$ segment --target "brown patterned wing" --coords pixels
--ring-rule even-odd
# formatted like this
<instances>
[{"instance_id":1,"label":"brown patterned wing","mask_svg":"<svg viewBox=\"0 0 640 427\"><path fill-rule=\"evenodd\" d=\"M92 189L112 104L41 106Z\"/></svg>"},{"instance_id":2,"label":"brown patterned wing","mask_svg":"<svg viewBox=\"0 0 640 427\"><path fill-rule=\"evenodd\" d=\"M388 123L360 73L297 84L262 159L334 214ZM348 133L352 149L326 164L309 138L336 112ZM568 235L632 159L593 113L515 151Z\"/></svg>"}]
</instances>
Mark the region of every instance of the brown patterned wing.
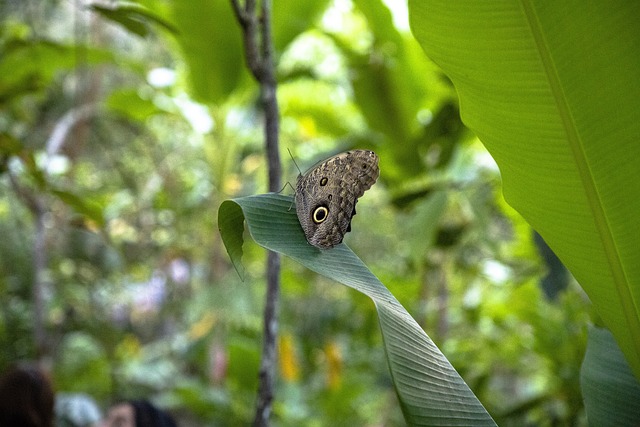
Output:
<instances>
[{"instance_id":1,"label":"brown patterned wing","mask_svg":"<svg viewBox=\"0 0 640 427\"><path fill-rule=\"evenodd\" d=\"M303 175L298 176L295 197L297 215L308 242L312 245L322 249L329 249L342 242L344 236L351 228L351 219L356 212L355 206L359 197L375 183L379 175L378 157L373 151L365 150L352 150L332 157L319 164Z\"/></svg>"}]
</instances>

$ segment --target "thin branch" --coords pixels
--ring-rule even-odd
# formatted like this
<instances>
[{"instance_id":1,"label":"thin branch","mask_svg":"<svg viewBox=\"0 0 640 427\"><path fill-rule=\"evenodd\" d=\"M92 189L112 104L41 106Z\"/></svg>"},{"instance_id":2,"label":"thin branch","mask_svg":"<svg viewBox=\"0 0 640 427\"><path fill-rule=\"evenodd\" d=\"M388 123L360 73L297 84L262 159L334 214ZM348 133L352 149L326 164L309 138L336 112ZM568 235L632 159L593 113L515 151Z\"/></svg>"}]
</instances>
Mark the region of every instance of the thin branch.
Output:
<instances>
[{"instance_id":1,"label":"thin branch","mask_svg":"<svg viewBox=\"0 0 640 427\"><path fill-rule=\"evenodd\" d=\"M240 4L239 0L231 0L234 12L243 30L243 38L245 53L245 60L250 71L256 80L261 83L264 75L263 62L260 53L258 36L259 34L258 28L260 24L255 12L255 0L246 0L244 9Z\"/></svg>"},{"instance_id":2,"label":"thin branch","mask_svg":"<svg viewBox=\"0 0 640 427\"><path fill-rule=\"evenodd\" d=\"M237 20L241 25L244 28L247 24L248 19L245 12L240 5L239 0L231 0L231 4L235 15Z\"/></svg>"},{"instance_id":3,"label":"thin branch","mask_svg":"<svg viewBox=\"0 0 640 427\"><path fill-rule=\"evenodd\" d=\"M268 251L267 260L267 292L263 317L263 342L262 355L258 377L259 381L255 416L253 425L256 427L268 427L275 393L275 384L277 361L277 349L276 345L279 327L278 322L278 308L280 288L280 256L275 252Z\"/></svg>"},{"instance_id":4,"label":"thin branch","mask_svg":"<svg viewBox=\"0 0 640 427\"><path fill-rule=\"evenodd\" d=\"M272 29L270 16L271 6L271 0L263 0L261 4L261 17L260 15L262 45L261 48L262 62L264 83L271 85L275 88L276 81L275 80L275 70L273 58L273 52Z\"/></svg>"},{"instance_id":5,"label":"thin branch","mask_svg":"<svg viewBox=\"0 0 640 427\"><path fill-rule=\"evenodd\" d=\"M271 0L263 0L261 4L262 42L262 78L261 82L262 92L262 99L265 112L265 122L266 150L268 158L269 170L269 190L273 192L279 191L281 187L281 165L280 161L278 140L279 134L279 109L277 101L277 81L276 81L271 28Z\"/></svg>"},{"instance_id":6,"label":"thin branch","mask_svg":"<svg viewBox=\"0 0 640 427\"><path fill-rule=\"evenodd\" d=\"M277 82L275 77L274 54L271 32L271 0L261 0L260 18L256 14L256 0L246 0L243 9L239 0L230 0L235 14L242 28L246 62L249 69L260 86L262 103L265 119L265 149L267 157L269 178L269 191L278 191L281 186L281 167L278 144L279 130L279 111L276 94ZM278 331L278 307L280 288L280 256L274 252L269 252L267 259L267 289L263 325L263 345L259 376L259 382L254 427L268 427L272 408L277 362L276 343Z\"/></svg>"}]
</instances>

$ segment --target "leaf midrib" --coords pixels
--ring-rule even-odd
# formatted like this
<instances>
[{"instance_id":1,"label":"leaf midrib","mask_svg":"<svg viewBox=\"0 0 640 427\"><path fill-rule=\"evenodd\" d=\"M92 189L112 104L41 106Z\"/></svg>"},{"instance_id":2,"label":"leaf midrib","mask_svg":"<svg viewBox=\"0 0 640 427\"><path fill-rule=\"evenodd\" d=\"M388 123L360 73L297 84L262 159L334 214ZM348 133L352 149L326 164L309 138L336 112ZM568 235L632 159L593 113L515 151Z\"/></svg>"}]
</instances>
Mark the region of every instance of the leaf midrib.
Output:
<instances>
[{"instance_id":1,"label":"leaf midrib","mask_svg":"<svg viewBox=\"0 0 640 427\"><path fill-rule=\"evenodd\" d=\"M579 134L552 57L544 36L536 11L530 0L522 0L521 3L547 78L551 92L555 100L563 126L586 196L588 204L593 216L597 232L600 238L613 278L615 288L632 336L635 352L640 356L640 322L633 305L633 299L624 268L621 263L621 258L599 195L586 158L583 142Z\"/></svg>"}]
</instances>

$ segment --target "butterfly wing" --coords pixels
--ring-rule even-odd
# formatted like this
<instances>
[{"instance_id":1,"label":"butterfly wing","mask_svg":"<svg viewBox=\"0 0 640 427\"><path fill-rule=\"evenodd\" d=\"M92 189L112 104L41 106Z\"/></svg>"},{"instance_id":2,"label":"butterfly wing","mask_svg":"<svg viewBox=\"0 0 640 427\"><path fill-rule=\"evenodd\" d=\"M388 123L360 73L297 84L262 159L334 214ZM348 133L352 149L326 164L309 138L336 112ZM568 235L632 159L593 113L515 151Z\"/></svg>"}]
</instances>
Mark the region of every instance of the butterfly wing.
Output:
<instances>
[{"instance_id":1,"label":"butterfly wing","mask_svg":"<svg viewBox=\"0 0 640 427\"><path fill-rule=\"evenodd\" d=\"M375 183L379 175L378 157L373 151L365 150L353 150L332 157L319 164L304 175L299 176L297 181L295 198L297 215L309 243L321 249L329 249L342 242L344 236L351 228L351 220L355 212L355 206L359 197Z\"/></svg>"}]
</instances>

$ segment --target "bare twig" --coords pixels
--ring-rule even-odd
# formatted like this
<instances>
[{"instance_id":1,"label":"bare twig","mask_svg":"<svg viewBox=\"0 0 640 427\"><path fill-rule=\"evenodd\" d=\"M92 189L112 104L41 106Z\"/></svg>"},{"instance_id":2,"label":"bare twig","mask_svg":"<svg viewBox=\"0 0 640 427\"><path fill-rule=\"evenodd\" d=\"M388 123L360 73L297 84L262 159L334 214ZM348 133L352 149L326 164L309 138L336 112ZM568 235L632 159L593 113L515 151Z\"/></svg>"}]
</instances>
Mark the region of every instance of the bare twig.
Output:
<instances>
[{"instance_id":1,"label":"bare twig","mask_svg":"<svg viewBox=\"0 0 640 427\"><path fill-rule=\"evenodd\" d=\"M279 113L276 92L277 84L275 74L275 69L273 55L273 46L271 34L271 21L270 16L271 4L271 0L262 0L262 60L263 80L261 81L262 91L262 98L265 111L265 116L266 150L268 158L269 168L269 190L273 192L279 191L281 187L281 167L278 144L279 126Z\"/></svg>"},{"instance_id":2,"label":"bare twig","mask_svg":"<svg viewBox=\"0 0 640 427\"><path fill-rule=\"evenodd\" d=\"M243 37L245 53L245 58L248 67L255 79L262 85L265 74L264 65L264 57L262 56L259 48L260 44L260 39L258 41L260 21L255 11L255 0L246 0L243 8L240 4L240 0L231 0L234 12L243 30Z\"/></svg>"},{"instance_id":3,"label":"bare twig","mask_svg":"<svg viewBox=\"0 0 640 427\"><path fill-rule=\"evenodd\" d=\"M271 0L261 0L260 17L256 13L256 0L245 0L243 8L239 0L230 0L237 19L243 30L243 36L246 62L249 69L256 80L260 84L262 104L265 116L265 149L267 157L269 178L269 191L279 191L281 185L281 167L278 144L279 126L279 113L276 95L277 82L275 75L271 29ZM259 383L254 426L268 426L270 417L274 392L276 365L276 341L278 330L277 312L280 288L280 259L277 253L269 251L267 261L267 290L264 313L263 345L259 376Z\"/></svg>"},{"instance_id":4,"label":"bare twig","mask_svg":"<svg viewBox=\"0 0 640 427\"><path fill-rule=\"evenodd\" d=\"M245 11L240 5L239 0L231 0L231 4L235 15L237 20L241 25L244 28L247 24L248 19L245 13Z\"/></svg>"}]
</instances>

